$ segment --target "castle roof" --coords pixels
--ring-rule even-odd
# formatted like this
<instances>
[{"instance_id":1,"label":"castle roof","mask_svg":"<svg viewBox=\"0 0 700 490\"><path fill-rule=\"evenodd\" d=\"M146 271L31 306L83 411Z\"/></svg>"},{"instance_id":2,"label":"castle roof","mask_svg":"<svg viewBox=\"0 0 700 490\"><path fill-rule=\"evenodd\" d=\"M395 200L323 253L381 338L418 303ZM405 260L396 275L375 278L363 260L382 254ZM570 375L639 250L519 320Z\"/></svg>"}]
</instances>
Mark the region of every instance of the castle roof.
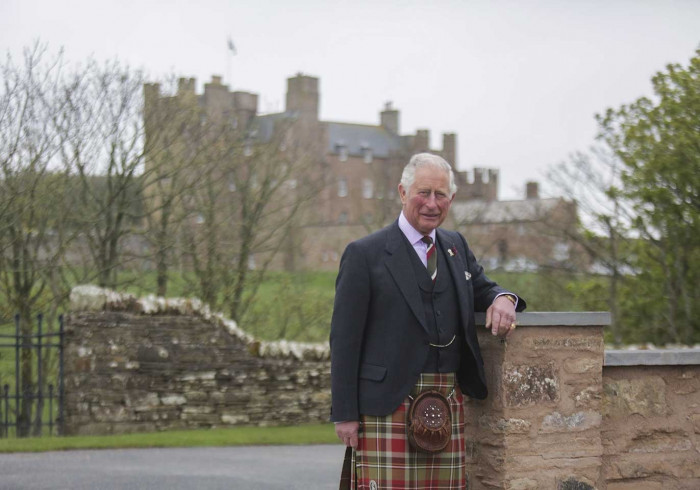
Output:
<instances>
[{"instance_id":1,"label":"castle roof","mask_svg":"<svg viewBox=\"0 0 700 490\"><path fill-rule=\"evenodd\" d=\"M401 149L401 144L402 140L399 135L393 134L380 126L347 123L331 122L323 122L327 129L328 139L328 143L327 152L332 153L337 152L340 146L346 147L349 155L362 155L365 149L370 149L375 157L387 157L391 154Z\"/></svg>"}]
</instances>

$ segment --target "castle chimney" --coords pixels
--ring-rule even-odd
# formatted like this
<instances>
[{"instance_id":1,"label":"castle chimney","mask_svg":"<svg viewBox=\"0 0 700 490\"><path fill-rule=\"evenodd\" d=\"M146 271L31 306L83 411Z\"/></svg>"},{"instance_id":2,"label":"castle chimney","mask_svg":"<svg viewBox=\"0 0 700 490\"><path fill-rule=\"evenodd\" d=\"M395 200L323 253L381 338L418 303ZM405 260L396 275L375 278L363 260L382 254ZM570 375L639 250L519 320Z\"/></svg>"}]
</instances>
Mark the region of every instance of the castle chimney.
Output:
<instances>
[{"instance_id":1,"label":"castle chimney","mask_svg":"<svg viewBox=\"0 0 700 490\"><path fill-rule=\"evenodd\" d=\"M526 199L539 199L539 194L538 183L536 182L527 182L526 185Z\"/></svg>"},{"instance_id":2,"label":"castle chimney","mask_svg":"<svg viewBox=\"0 0 700 490\"><path fill-rule=\"evenodd\" d=\"M399 110L393 109L391 101L386 102L384 110L380 114L380 123L383 128L389 132L398 136L399 132Z\"/></svg>"},{"instance_id":3,"label":"castle chimney","mask_svg":"<svg viewBox=\"0 0 700 490\"><path fill-rule=\"evenodd\" d=\"M453 168L457 168L456 153L456 133L443 133L443 150L442 148L443 157L451 164Z\"/></svg>"},{"instance_id":4,"label":"castle chimney","mask_svg":"<svg viewBox=\"0 0 700 490\"><path fill-rule=\"evenodd\" d=\"M287 78L288 84L286 99L286 111L298 114L300 118L318 121L319 113L319 78L304 75L299 73L294 77Z\"/></svg>"}]
</instances>

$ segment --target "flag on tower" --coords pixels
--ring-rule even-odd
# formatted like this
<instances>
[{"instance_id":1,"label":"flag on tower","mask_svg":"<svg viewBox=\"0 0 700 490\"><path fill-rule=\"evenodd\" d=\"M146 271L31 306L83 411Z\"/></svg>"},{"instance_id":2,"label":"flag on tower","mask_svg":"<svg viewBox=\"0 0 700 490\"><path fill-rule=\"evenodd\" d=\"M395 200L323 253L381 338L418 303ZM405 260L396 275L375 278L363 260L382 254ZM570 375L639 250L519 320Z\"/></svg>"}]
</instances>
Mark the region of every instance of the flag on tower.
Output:
<instances>
[{"instance_id":1,"label":"flag on tower","mask_svg":"<svg viewBox=\"0 0 700 490\"><path fill-rule=\"evenodd\" d=\"M228 39L228 48L234 56L235 54L236 56L237 52L236 49L232 40L230 36Z\"/></svg>"}]
</instances>

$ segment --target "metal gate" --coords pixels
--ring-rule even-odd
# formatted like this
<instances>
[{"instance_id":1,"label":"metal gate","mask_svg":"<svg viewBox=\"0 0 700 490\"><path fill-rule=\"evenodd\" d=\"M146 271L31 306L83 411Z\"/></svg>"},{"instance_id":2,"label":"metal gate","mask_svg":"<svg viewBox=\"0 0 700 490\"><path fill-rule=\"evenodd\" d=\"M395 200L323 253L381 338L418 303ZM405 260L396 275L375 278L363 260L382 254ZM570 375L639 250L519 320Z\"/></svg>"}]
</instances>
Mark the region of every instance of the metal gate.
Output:
<instances>
[{"instance_id":1,"label":"metal gate","mask_svg":"<svg viewBox=\"0 0 700 490\"><path fill-rule=\"evenodd\" d=\"M43 332L43 315L38 315L35 330L30 334L20 330L20 316L15 314L14 333L7 333L12 327L0 330L0 438L52 435L62 435L64 417L63 352L64 330L63 315L58 318L58 331Z\"/></svg>"}]
</instances>

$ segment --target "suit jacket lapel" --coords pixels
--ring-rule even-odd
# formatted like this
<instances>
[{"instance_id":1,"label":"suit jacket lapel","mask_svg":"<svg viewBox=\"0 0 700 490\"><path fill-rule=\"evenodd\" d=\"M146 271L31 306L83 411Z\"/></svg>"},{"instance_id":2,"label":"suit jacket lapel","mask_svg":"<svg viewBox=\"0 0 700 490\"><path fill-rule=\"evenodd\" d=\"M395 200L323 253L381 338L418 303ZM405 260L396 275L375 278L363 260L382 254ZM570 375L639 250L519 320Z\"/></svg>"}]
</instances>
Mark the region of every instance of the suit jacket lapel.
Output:
<instances>
[{"instance_id":1,"label":"suit jacket lapel","mask_svg":"<svg viewBox=\"0 0 700 490\"><path fill-rule=\"evenodd\" d=\"M386 259L385 263L387 268L394 279L400 291L414 315L424 329L428 331L427 325L425 321L425 313L420 295L417 279L416 279L405 242L405 238L396 221L389 231L386 247Z\"/></svg>"}]
</instances>

